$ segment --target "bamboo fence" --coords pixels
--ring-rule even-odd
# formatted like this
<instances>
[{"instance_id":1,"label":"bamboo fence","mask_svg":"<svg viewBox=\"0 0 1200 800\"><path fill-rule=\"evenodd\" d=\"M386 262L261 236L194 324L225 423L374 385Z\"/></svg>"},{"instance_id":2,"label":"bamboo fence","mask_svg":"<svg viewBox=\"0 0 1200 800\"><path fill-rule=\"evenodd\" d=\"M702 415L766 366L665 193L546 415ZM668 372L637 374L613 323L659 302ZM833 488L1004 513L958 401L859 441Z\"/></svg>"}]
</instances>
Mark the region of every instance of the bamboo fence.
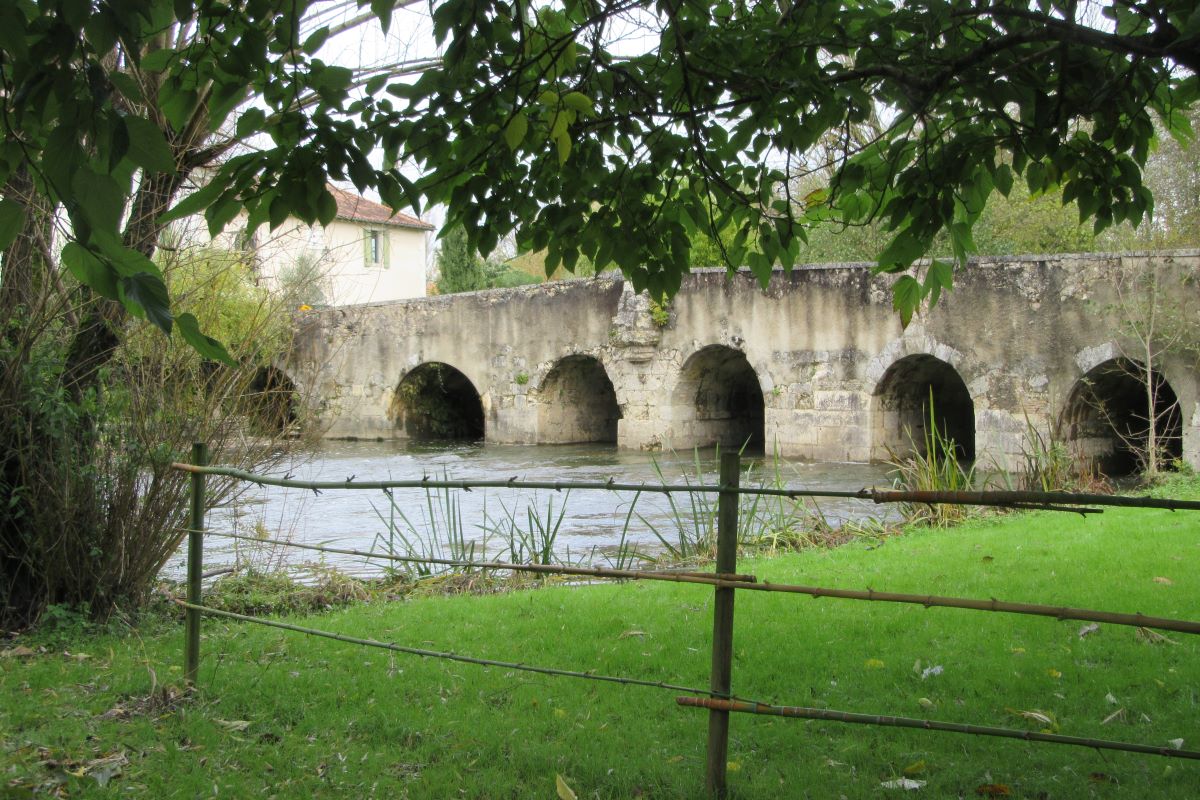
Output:
<instances>
[{"instance_id":1,"label":"bamboo fence","mask_svg":"<svg viewBox=\"0 0 1200 800\"><path fill-rule=\"evenodd\" d=\"M200 660L200 621L203 614L417 656L548 675L660 689L691 695L676 698L678 705L709 710L705 783L710 797L728 796L727 759L730 713L745 713L998 737L1199 760L1200 752L1141 744L942 721L762 703L732 694L732 663L736 591L775 592L810 596L1041 616L1200 634L1200 622L1117 612L982 599L769 583L737 572L738 498L742 495L855 498L876 503L945 503L1100 514L1103 507L1155 508L1176 511L1200 511L1200 501L1058 492L918 492L865 488L854 492L739 486L740 459L737 453L722 454L718 485L665 485L589 482L498 480L446 480L358 481L354 475L343 481L308 481L259 475L235 469L208 465L207 446L195 444L191 464L177 463L172 466L192 475L191 516L188 534L187 599L174 601L185 610L184 679L195 686ZM442 565L467 570L498 570L606 579L667 581L712 586L715 592L709 689L613 675L481 658L350 636L206 607L202 603L203 539L206 534L374 559ZM205 479L212 474L257 484L311 490L371 490L389 492L400 488L449 489L467 491L486 488L619 491L717 494L717 558L714 572L619 569L565 565L473 561L410 556L299 543L205 530Z\"/></svg>"}]
</instances>

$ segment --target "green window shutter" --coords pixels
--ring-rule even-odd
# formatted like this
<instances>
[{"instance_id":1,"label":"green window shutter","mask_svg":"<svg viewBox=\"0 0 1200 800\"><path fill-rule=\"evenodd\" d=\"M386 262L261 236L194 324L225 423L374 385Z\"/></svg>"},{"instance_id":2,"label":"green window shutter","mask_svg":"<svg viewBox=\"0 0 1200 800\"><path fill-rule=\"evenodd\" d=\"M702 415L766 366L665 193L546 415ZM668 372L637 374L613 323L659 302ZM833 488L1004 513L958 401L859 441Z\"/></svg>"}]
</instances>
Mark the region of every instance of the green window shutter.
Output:
<instances>
[{"instance_id":1,"label":"green window shutter","mask_svg":"<svg viewBox=\"0 0 1200 800\"><path fill-rule=\"evenodd\" d=\"M390 231L384 230L379 233L381 241L381 253L382 265L384 269L390 268Z\"/></svg>"},{"instance_id":2,"label":"green window shutter","mask_svg":"<svg viewBox=\"0 0 1200 800\"><path fill-rule=\"evenodd\" d=\"M363 265L368 268L372 266L371 251L371 245L372 231L364 229L363 236Z\"/></svg>"}]
</instances>

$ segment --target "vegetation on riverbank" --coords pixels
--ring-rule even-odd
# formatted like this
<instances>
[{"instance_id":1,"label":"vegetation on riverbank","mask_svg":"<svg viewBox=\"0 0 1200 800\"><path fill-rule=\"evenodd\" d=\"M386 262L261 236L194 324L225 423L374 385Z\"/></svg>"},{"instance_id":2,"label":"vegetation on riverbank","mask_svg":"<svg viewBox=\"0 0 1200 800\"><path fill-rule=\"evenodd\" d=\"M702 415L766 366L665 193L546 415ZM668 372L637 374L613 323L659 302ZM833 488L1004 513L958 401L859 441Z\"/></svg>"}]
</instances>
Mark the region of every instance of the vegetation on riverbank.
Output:
<instances>
[{"instance_id":1,"label":"vegetation on riverbank","mask_svg":"<svg viewBox=\"0 0 1200 800\"><path fill-rule=\"evenodd\" d=\"M42 791L82 796L265 796L508 797L553 796L557 773L582 797L693 797L702 793L704 713L677 708L670 692L516 673L365 649L250 625L206 619L199 691L192 697L179 692L182 631L172 620L144 625L134 633L85 632L68 618L5 644L0 664L0 772L14 797ZM1189 637L1016 616L744 593L738 600L734 692L758 700L1061 732L1194 748L1200 645ZM1099 517L1036 513L980 518L951 529L910 529L905 535L743 562L739 569L775 581L1043 602L1195 619L1200 613L1200 574L1194 569L1200 530L1193 514L1111 509ZM1192 797L1200 775L1190 762L946 734L739 716L733 719L730 781L738 797L874 797L883 782L903 777L926 782L922 796L974 796L981 786L1007 787L1013 797ZM706 686L712 592L702 587L636 583L610 586L563 586L482 597L446 596L363 604L289 621L348 634L490 658ZM1200 496L1200 481L1182 478L1162 490L1172 496Z\"/></svg>"}]
</instances>

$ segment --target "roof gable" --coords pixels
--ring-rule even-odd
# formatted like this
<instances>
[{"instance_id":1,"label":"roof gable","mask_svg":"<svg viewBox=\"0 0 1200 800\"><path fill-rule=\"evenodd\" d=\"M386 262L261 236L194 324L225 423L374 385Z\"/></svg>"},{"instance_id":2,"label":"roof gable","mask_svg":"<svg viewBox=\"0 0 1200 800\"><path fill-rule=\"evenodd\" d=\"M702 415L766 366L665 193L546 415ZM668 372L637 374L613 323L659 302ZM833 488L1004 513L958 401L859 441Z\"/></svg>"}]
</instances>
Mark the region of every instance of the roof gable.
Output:
<instances>
[{"instance_id":1,"label":"roof gable","mask_svg":"<svg viewBox=\"0 0 1200 800\"><path fill-rule=\"evenodd\" d=\"M432 231L435 227L413 216L398 212L394 212L385 206L362 197L327 184L327 189L333 196L337 205L336 218L348 221Z\"/></svg>"}]
</instances>

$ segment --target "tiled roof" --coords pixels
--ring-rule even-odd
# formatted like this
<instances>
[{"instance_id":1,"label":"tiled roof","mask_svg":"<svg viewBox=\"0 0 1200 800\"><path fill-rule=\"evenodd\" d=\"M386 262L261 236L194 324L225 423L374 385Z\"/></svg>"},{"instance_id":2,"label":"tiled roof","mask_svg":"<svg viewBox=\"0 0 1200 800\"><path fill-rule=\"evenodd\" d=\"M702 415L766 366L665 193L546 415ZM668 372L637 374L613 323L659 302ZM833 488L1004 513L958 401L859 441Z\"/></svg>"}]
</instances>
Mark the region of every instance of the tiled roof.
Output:
<instances>
[{"instance_id":1,"label":"tiled roof","mask_svg":"<svg viewBox=\"0 0 1200 800\"><path fill-rule=\"evenodd\" d=\"M337 202L337 218L351 221L418 229L423 230L433 230L434 226L404 213L394 212L385 206L362 197L339 189L329 184L327 187Z\"/></svg>"}]
</instances>

